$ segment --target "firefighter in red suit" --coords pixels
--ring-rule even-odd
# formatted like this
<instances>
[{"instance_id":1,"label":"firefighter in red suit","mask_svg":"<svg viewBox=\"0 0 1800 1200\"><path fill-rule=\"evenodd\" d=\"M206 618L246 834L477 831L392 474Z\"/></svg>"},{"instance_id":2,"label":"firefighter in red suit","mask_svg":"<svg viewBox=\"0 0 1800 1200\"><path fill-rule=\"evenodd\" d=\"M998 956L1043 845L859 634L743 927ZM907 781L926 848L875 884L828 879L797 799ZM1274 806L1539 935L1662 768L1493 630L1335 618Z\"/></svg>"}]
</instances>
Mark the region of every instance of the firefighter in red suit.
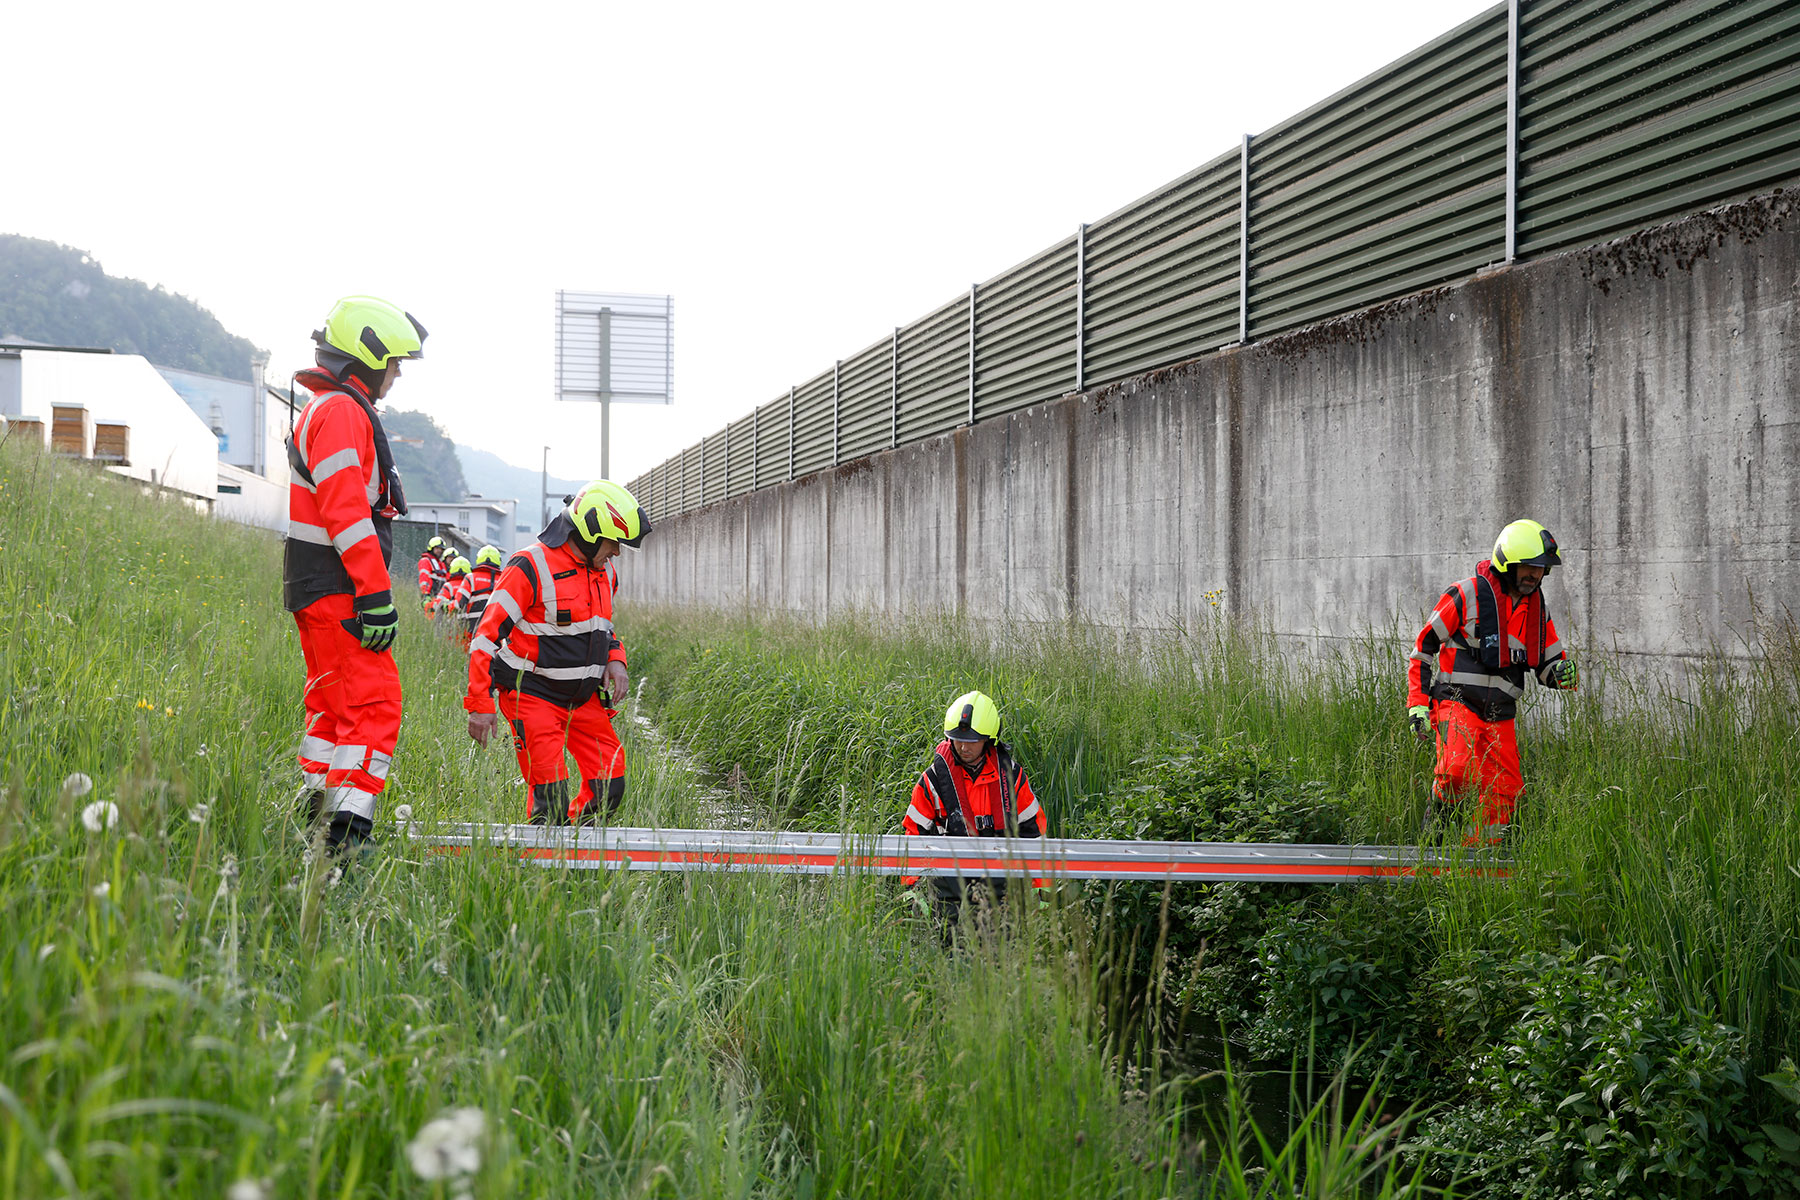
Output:
<instances>
[{"instance_id":1,"label":"firefighter in red suit","mask_svg":"<svg viewBox=\"0 0 1800 1200\"><path fill-rule=\"evenodd\" d=\"M427 600L434 594L441 582L442 572L442 563L438 555L439 549L444 546L443 538L434 536L428 543L418 562L418 585L422 600Z\"/></svg>"},{"instance_id":2,"label":"firefighter in red suit","mask_svg":"<svg viewBox=\"0 0 1800 1200\"><path fill-rule=\"evenodd\" d=\"M459 633L462 644L465 650L471 645L475 631L484 615L488 599L504 566L504 557L498 548L492 545L484 545L478 551L469 579L465 601L458 617Z\"/></svg>"},{"instance_id":3,"label":"firefighter in red suit","mask_svg":"<svg viewBox=\"0 0 1800 1200\"><path fill-rule=\"evenodd\" d=\"M649 517L625 487L598 479L583 487L533 544L514 554L495 582L471 644L469 681L464 703L471 738L485 747L503 715L510 726L519 766L528 790L528 821L543 824L579 823L608 818L623 801L626 757L611 723L611 705L623 700L628 688L625 651L612 626L612 587L609 563L622 545L637 546L650 529ZM580 772L578 786L571 788L564 751L573 755Z\"/></svg>"},{"instance_id":4,"label":"firefighter in red suit","mask_svg":"<svg viewBox=\"0 0 1800 1200\"><path fill-rule=\"evenodd\" d=\"M1433 807L1475 799L1476 833L1465 840L1470 844L1499 843L1508 833L1523 786L1514 722L1528 672L1544 687L1574 691L1579 680L1575 663L1561 643L1542 596L1543 578L1561 562L1555 538L1537 521L1518 520L1502 529L1490 558L1478 564L1475 575L1448 588L1438 600L1409 657L1409 720L1416 734L1436 740Z\"/></svg>"},{"instance_id":5,"label":"firefighter in red suit","mask_svg":"<svg viewBox=\"0 0 1800 1200\"><path fill-rule=\"evenodd\" d=\"M385 786L400 724L402 699L397 670L390 651L399 626L390 577L392 519L408 510L376 405L393 388L403 360L421 358L426 331L409 313L371 296L350 296L338 302L314 336L316 368L298 373L295 381L314 396L298 418L287 446L290 468L289 525L284 547L284 604L296 619L307 676L303 697L306 725L298 756L303 776L302 807L311 822L324 821L327 846L334 851L368 839L378 796Z\"/></svg>"},{"instance_id":6,"label":"firefighter in red suit","mask_svg":"<svg viewBox=\"0 0 1800 1200\"><path fill-rule=\"evenodd\" d=\"M986 837L1043 837L1047 821L1024 770L1006 744L998 740L1001 724L998 708L988 695L974 690L952 700L944 716L944 739L936 746L930 763L913 787L911 801L902 822L905 834ZM996 902L1004 896L1005 879L966 880L957 876L935 876L932 881L935 904L942 918L954 922L969 886L984 882ZM917 877L902 879L909 887ZM1033 886L1043 886L1043 881L1034 879Z\"/></svg>"}]
</instances>

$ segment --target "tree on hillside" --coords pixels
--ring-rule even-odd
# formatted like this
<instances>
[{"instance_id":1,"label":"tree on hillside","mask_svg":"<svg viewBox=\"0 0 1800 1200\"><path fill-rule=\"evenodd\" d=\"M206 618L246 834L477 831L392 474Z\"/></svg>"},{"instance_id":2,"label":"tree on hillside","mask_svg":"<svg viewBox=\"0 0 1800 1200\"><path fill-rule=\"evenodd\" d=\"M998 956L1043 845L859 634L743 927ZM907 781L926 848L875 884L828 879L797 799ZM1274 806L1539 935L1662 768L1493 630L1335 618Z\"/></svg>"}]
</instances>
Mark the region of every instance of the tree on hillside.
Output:
<instances>
[{"instance_id":1,"label":"tree on hillside","mask_svg":"<svg viewBox=\"0 0 1800 1200\"><path fill-rule=\"evenodd\" d=\"M381 417L409 500L450 502L461 501L468 494L462 467L453 442L430 415L420 411L390 410Z\"/></svg>"},{"instance_id":2,"label":"tree on hillside","mask_svg":"<svg viewBox=\"0 0 1800 1200\"><path fill-rule=\"evenodd\" d=\"M191 299L133 279L109 276L86 252L43 240L14 235L0 235L0 335L49 344L107 348L122 353L139 354L157 365L249 381L254 344L228 332L214 316Z\"/></svg>"}]
</instances>

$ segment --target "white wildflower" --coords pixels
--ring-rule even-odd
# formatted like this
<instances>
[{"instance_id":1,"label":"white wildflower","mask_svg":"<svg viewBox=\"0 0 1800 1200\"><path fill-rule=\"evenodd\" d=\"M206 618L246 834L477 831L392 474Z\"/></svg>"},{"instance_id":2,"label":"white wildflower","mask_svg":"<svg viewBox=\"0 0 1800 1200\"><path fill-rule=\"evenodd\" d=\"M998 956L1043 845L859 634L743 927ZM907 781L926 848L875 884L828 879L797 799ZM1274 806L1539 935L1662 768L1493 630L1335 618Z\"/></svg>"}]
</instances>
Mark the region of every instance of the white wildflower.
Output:
<instances>
[{"instance_id":1,"label":"white wildflower","mask_svg":"<svg viewBox=\"0 0 1800 1200\"><path fill-rule=\"evenodd\" d=\"M208 749L207 745L203 743L196 749L196 757L205 757L208 753Z\"/></svg>"},{"instance_id":2,"label":"white wildflower","mask_svg":"<svg viewBox=\"0 0 1800 1200\"><path fill-rule=\"evenodd\" d=\"M76 772L67 776L61 786L64 799L78 799L91 793L93 789L93 781L86 773Z\"/></svg>"},{"instance_id":3,"label":"white wildflower","mask_svg":"<svg viewBox=\"0 0 1800 1200\"><path fill-rule=\"evenodd\" d=\"M84 807L81 813L82 824L89 832L98 833L111 828L118 821L119 813L117 805L110 801L95 801Z\"/></svg>"},{"instance_id":4,"label":"white wildflower","mask_svg":"<svg viewBox=\"0 0 1800 1200\"><path fill-rule=\"evenodd\" d=\"M188 819L194 824L204 824L210 814L210 805L206 803L197 803L188 809Z\"/></svg>"},{"instance_id":5,"label":"white wildflower","mask_svg":"<svg viewBox=\"0 0 1800 1200\"><path fill-rule=\"evenodd\" d=\"M226 1200L270 1200L273 1194L272 1181L265 1179L240 1179L230 1186L226 1194Z\"/></svg>"},{"instance_id":6,"label":"white wildflower","mask_svg":"<svg viewBox=\"0 0 1800 1200\"><path fill-rule=\"evenodd\" d=\"M411 805L403 803L395 808L394 816L397 825L403 832L412 819L413 810Z\"/></svg>"},{"instance_id":7,"label":"white wildflower","mask_svg":"<svg viewBox=\"0 0 1800 1200\"><path fill-rule=\"evenodd\" d=\"M235 855L227 854L220 868L220 881L214 899L226 898L233 891L240 874L239 865Z\"/></svg>"},{"instance_id":8,"label":"white wildflower","mask_svg":"<svg viewBox=\"0 0 1800 1200\"><path fill-rule=\"evenodd\" d=\"M450 1111L427 1123L407 1146L407 1154L414 1170L424 1181L449 1180L472 1175L480 1169L481 1155L479 1143L485 1132L485 1116L481 1109L461 1108Z\"/></svg>"},{"instance_id":9,"label":"white wildflower","mask_svg":"<svg viewBox=\"0 0 1800 1200\"><path fill-rule=\"evenodd\" d=\"M91 894L98 899L105 899L110 893L110 881L103 881L91 889Z\"/></svg>"}]
</instances>

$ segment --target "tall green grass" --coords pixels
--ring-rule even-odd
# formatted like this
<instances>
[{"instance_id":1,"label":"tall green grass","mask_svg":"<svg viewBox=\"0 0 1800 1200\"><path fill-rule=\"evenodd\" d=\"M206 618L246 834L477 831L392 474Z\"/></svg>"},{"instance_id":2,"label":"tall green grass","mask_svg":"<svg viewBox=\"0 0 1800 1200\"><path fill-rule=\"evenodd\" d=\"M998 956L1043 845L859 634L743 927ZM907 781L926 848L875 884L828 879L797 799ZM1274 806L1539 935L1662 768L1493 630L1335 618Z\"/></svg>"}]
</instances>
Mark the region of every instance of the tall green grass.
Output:
<instances>
[{"instance_id":1,"label":"tall green grass","mask_svg":"<svg viewBox=\"0 0 1800 1200\"><path fill-rule=\"evenodd\" d=\"M11 446L0 451L0 956L0 1196L275 1196L1118 1196L1257 1193L1262 1169L1289 1151L1285 1136L1264 1151L1241 1123L1206 1136L1175 1081L1137 1082L1101 1020L1099 965L1055 913L1023 915L1017 932L947 952L871 879L586 875L539 871L494 850L435 857L394 834L388 814L410 802L416 820L522 817L523 801L508 747L476 750L463 731L464 658L408 608L397 649L408 710L373 854L330 887L294 811L301 665L291 619L280 610L278 540L209 520L112 477ZM637 724L621 722L632 768L624 818L640 824L711 824L719 800ZM482 1114L473 1171L426 1179L413 1164L439 1115L464 1108ZM1368 1195L1399 1190L1364 1120L1308 1125L1317 1147L1377 1164ZM623 617L634 657L656 660L660 627ZM1311 1173L1309 1195L1345 1195L1342 1175ZM115 825L92 813L89 804L115 805Z\"/></svg>"},{"instance_id":2,"label":"tall green grass","mask_svg":"<svg viewBox=\"0 0 1800 1200\"><path fill-rule=\"evenodd\" d=\"M1137 955L1139 984L1175 992L1179 981L1145 984L1146 953L1179 937L1181 920L1242 937L1209 947L1186 965L1254 986L1269 1012L1248 1015L1238 1034L1269 1053L1303 1052L1318 1035L1338 1038L1328 1061L1341 1062L1361 1037L1384 1039L1385 1062L1440 1104L1465 1100L1463 1069L1492 1045L1529 1033L1533 985L1485 986L1477 976L1536 961L1581 973L1583 955L1628 963L1629 980L1645 984L1667 1028L1689 1030L1748 1091L1738 1168L1754 1174L1796 1135L1798 1113L1780 1090L1783 1060L1800 1054L1800 744L1796 720L1800 659L1791 623L1765 629L1748 660L1706 662L1681 681L1644 682L1643 663L1589 655L1582 693L1566 698L1533 693L1520 723L1527 785L1511 879L1445 878L1405 905L1363 905L1353 892L1310 894L1296 916L1277 906L1244 921L1229 916L1230 905L1293 905L1292 889L1191 888L1165 902L1121 902L1120 911L1161 914L1118 952ZM1268 635L1218 622L1184 636L1150 641L1079 629L965 630L948 623L839 620L821 626L703 612L644 613L646 694L672 735L797 824L895 830L949 697L978 686L998 699L1012 741L1050 812L1051 833L1077 836L1112 827L1128 796L1159 785L1195 745L1250 746L1292 797L1321 780L1352 837L1362 841L1415 842L1430 784L1431 752L1404 729L1405 667L1399 639L1371 638L1297 664ZM1625 1005L1625 990L1600 988L1582 1002ZM1546 1116L1525 1104L1520 1128Z\"/></svg>"}]
</instances>

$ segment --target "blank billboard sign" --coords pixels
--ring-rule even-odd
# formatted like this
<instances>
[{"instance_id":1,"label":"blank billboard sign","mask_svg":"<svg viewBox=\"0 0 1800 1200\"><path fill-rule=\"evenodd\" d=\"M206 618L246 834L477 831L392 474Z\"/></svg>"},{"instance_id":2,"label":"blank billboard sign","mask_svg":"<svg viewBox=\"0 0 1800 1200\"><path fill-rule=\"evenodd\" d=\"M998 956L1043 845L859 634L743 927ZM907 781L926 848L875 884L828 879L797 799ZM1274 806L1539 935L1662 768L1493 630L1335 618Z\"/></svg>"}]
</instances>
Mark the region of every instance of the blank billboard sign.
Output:
<instances>
[{"instance_id":1,"label":"blank billboard sign","mask_svg":"<svg viewBox=\"0 0 1800 1200\"><path fill-rule=\"evenodd\" d=\"M663 404L672 403L672 297L560 290L557 294L557 390L558 400Z\"/></svg>"}]
</instances>

